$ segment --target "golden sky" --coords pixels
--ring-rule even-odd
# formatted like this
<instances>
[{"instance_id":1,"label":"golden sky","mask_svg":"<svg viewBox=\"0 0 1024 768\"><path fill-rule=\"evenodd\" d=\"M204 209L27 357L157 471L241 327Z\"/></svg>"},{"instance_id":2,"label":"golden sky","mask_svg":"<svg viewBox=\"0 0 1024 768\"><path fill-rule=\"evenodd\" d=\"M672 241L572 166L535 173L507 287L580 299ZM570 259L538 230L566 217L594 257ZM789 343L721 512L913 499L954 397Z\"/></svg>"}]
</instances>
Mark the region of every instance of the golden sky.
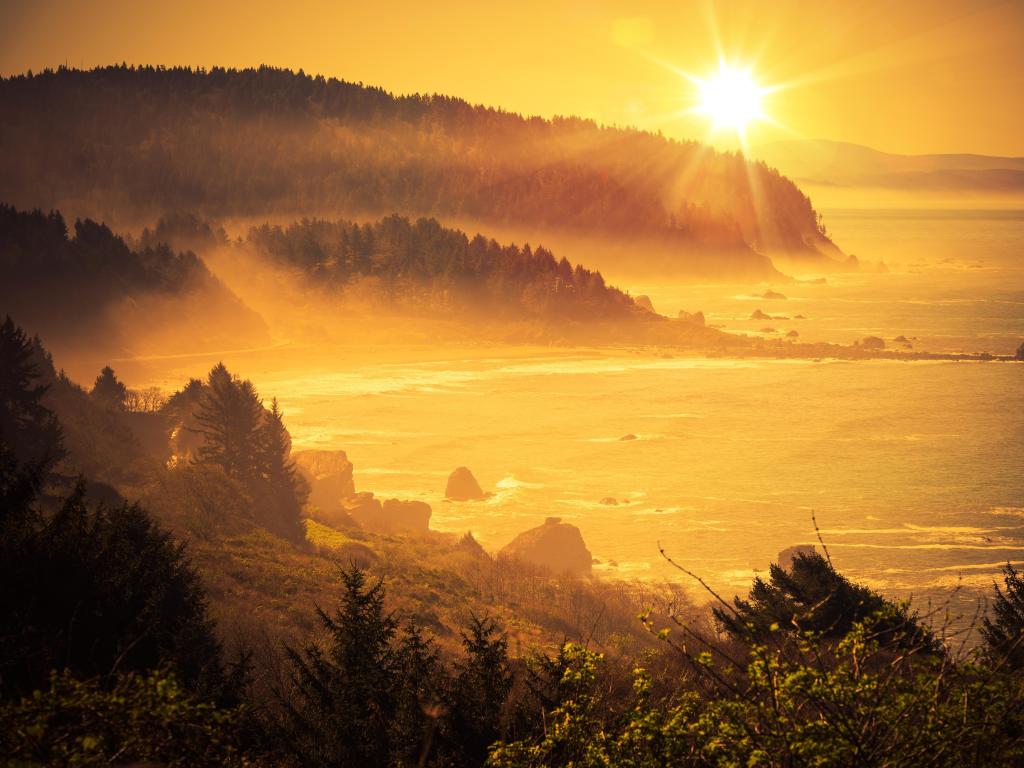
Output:
<instances>
[{"instance_id":1,"label":"golden sky","mask_svg":"<svg viewBox=\"0 0 1024 768\"><path fill-rule=\"evenodd\" d=\"M535 0L512 2L366 2L264 2L98 0L78 2L0 0L0 73L9 74L66 64L85 67L116 62L239 67L265 63L379 85L395 92L439 92L534 115L577 114L613 124L634 125L682 138L705 138L708 119L684 111L695 104L694 86L678 73L702 76L716 70L719 51L734 65L749 66L761 86L786 85L765 97L764 109L781 124L755 123L747 134L752 144L786 138L823 138L855 142L899 153L957 152L1024 156L1024 2L975 0L767 0L618 2Z\"/></svg>"}]
</instances>

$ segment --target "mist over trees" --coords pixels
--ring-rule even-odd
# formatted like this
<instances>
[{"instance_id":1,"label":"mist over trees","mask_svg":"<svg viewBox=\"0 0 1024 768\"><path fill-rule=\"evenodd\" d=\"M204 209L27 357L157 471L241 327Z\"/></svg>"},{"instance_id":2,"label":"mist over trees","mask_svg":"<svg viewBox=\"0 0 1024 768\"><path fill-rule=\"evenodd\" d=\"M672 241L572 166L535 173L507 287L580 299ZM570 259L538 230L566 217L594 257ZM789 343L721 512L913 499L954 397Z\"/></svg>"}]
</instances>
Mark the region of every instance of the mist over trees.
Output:
<instances>
[{"instance_id":1,"label":"mist over trees","mask_svg":"<svg viewBox=\"0 0 1024 768\"><path fill-rule=\"evenodd\" d=\"M230 333L236 341L266 333L261 320L219 281L193 251L173 252L164 242L133 249L106 225L89 219L76 220L71 234L61 212L23 211L0 202L0 267L5 277L0 283L0 305L37 333L64 344L85 343L94 348L122 349L135 334L185 329L201 337L202 331Z\"/></svg>"},{"instance_id":2,"label":"mist over trees","mask_svg":"<svg viewBox=\"0 0 1024 768\"><path fill-rule=\"evenodd\" d=\"M112 66L88 71L60 70L0 79L0 108L8 117L0 128L2 145L20 149L0 157L0 197L24 206L65 207L127 222L154 217L167 210L196 209L217 217L307 213L356 216L427 215L489 224L549 228L607 236L651 239L678 253L679 262L724 259L765 266L751 250L840 255L822 231L810 202L793 183L764 165L693 142L680 142L637 130L605 127L576 117L530 118L440 95L396 97L380 89L268 67L242 70Z\"/></svg>"},{"instance_id":3,"label":"mist over trees","mask_svg":"<svg viewBox=\"0 0 1024 768\"><path fill-rule=\"evenodd\" d=\"M306 219L286 227L264 225L250 229L246 242L281 266L297 270L323 288L348 289L354 296L373 296L414 309L473 309L497 316L610 320L644 316L625 293L606 285L600 273L556 257L544 247L504 245L478 234L471 239L459 231L445 228L433 218L414 221L395 215L371 224Z\"/></svg>"}]
</instances>

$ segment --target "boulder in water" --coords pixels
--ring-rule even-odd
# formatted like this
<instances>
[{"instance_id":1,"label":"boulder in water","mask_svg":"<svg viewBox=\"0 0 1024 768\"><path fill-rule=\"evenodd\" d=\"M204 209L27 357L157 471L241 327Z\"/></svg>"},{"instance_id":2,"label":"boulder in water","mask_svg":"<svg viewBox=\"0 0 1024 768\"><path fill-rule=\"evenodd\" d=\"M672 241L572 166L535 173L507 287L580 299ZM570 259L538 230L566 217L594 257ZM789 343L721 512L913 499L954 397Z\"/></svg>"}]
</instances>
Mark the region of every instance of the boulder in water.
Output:
<instances>
[{"instance_id":1,"label":"boulder in water","mask_svg":"<svg viewBox=\"0 0 1024 768\"><path fill-rule=\"evenodd\" d=\"M429 522L432 512L430 505L422 501L390 499L383 503L381 520L380 525L384 532L403 532L426 533L429 529Z\"/></svg>"},{"instance_id":2,"label":"boulder in water","mask_svg":"<svg viewBox=\"0 0 1024 768\"><path fill-rule=\"evenodd\" d=\"M791 571L794 561L797 556L807 556L817 554L816 546L811 545L796 545L787 548L779 552L777 561L780 567L787 571Z\"/></svg>"},{"instance_id":3,"label":"boulder in water","mask_svg":"<svg viewBox=\"0 0 1024 768\"><path fill-rule=\"evenodd\" d=\"M638 439L637 435L632 433L628 433L619 438L620 441L633 441Z\"/></svg>"},{"instance_id":4,"label":"boulder in water","mask_svg":"<svg viewBox=\"0 0 1024 768\"><path fill-rule=\"evenodd\" d=\"M511 558L550 570L556 573L582 576L591 575L593 557L585 544L580 531L576 526L563 522L557 517L548 517L544 524L520 534L500 551L499 556Z\"/></svg>"},{"instance_id":5,"label":"boulder in water","mask_svg":"<svg viewBox=\"0 0 1024 768\"><path fill-rule=\"evenodd\" d=\"M605 497L600 500L600 504L608 506L618 506L618 500L613 497Z\"/></svg>"},{"instance_id":6,"label":"boulder in water","mask_svg":"<svg viewBox=\"0 0 1024 768\"><path fill-rule=\"evenodd\" d=\"M448 500L458 501L481 500L487 497L468 467L461 466L454 470L449 477L446 486L445 495Z\"/></svg>"},{"instance_id":7,"label":"boulder in water","mask_svg":"<svg viewBox=\"0 0 1024 768\"><path fill-rule=\"evenodd\" d=\"M762 294L761 298L768 300L785 300L788 298L783 294L772 290L768 290Z\"/></svg>"}]
</instances>

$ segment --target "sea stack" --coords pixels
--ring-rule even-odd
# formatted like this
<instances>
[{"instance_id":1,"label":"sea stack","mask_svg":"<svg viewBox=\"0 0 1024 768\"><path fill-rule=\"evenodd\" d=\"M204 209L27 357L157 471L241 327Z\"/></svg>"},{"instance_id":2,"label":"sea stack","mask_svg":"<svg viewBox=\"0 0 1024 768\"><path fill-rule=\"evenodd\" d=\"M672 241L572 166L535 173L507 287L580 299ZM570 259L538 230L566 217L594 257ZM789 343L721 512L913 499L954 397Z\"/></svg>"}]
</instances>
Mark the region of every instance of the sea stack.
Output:
<instances>
[{"instance_id":1,"label":"sea stack","mask_svg":"<svg viewBox=\"0 0 1024 768\"><path fill-rule=\"evenodd\" d=\"M453 501L483 500L486 496L470 470L464 466L454 470L449 477L446 485L445 494L446 498Z\"/></svg>"},{"instance_id":2,"label":"sea stack","mask_svg":"<svg viewBox=\"0 0 1024 768\"><path fill-rule=\"evenodd\" d=\"M579 576L590 576L592 568L592 555L585 545L581 532L576 526L563 522L557 517L548 517L543 525L526 531L520 534L500 551L499 556L515 559L550 570L555 573Z\"/></svg>"}]
</instances>

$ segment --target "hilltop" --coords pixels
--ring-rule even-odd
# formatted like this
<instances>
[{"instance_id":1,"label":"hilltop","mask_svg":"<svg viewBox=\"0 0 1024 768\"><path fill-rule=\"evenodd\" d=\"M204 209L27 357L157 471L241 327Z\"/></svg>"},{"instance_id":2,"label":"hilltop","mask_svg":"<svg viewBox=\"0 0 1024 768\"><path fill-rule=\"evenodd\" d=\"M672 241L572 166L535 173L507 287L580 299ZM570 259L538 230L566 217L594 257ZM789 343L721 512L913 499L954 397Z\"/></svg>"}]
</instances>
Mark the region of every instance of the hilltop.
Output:
<instances>
[{"instance_id":1,"label":"hilltop","mask_svg":"<svg viewBox=\"0 0 1024 768\"><path fill-rule=\"evenodd\" d=\"M0 79L0 106L6 117L0 129L0 143L10 149L0 160L0 197L23 207L63 208L128 226L182 208L217 217L320 216L377 217L395 213L471 223L520 241L546 235L607 243L609 250L595 266L629 269L669 268L681 274L755 277L778 276L765 254L782 253L826 262L843 255L828 238L809 199L790 181L767 166L693 142L681 142L638 130L604 127L586 119L527 117L439 95L395 96L379 88L267 67L243 70L113 66L86 71L62 69Z\"/></svg>"}]
</instances>

